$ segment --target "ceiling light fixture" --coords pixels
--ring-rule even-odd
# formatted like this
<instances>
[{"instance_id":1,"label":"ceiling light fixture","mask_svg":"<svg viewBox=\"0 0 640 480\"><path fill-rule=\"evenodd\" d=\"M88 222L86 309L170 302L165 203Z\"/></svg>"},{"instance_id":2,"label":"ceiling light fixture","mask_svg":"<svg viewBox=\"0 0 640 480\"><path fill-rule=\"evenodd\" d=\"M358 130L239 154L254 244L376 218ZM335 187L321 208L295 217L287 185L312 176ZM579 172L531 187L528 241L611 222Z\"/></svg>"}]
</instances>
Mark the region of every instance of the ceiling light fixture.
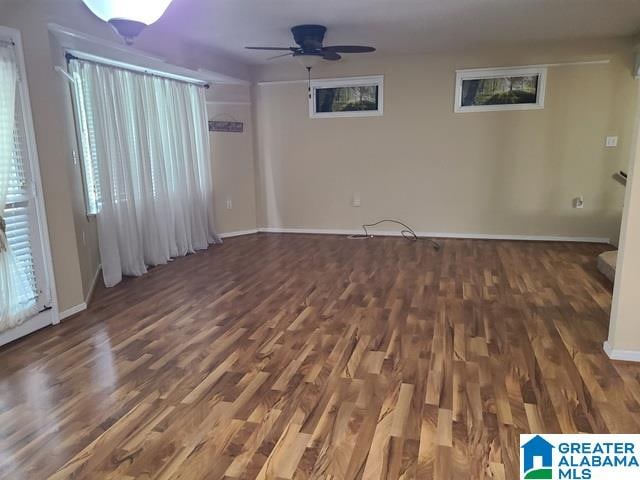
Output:
<instances>
[{"instance_id":1,"label":"ceiling light fixture","mask_svg":"<svg viewBox=\"0 0 640 480\"><path fill-rule=\"evenodd\" d=\"M308 69L312 68L318 65L322 59L322 55L313 53L314 54L308 54L303 53L299 54L294 54L294 58L303 66Z\"/></svg>"},{"instance_id":2,"label":"ceiling light fixture","mask_svg":"<svg viewBox=\"0 0 640 480\"><path fill-rule=\"evenodd\" d=\"M98 17L109 24L124 38L125 42L129 45L133 43L133 39L137 36L148 26L156 22L165 12L172 0L82 0L91 11Z\"/></svg>"}]
</instances>

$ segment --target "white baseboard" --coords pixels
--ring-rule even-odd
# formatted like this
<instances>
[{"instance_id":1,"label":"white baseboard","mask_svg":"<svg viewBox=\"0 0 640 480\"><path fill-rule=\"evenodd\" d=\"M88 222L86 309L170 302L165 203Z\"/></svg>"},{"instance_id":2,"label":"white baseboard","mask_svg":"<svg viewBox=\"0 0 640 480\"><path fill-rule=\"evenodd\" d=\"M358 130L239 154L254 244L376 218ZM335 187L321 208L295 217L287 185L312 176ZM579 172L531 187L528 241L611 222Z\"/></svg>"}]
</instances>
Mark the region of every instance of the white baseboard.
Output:
<instances>
[{"instance_id":1,"label":"white baseboard","mask_svg":"<svg viewBox=\"0 0 640 480\"><path fill-rule=\"evenodd\" d=\"M493 234L427 232L416 232L417 236L423 238L446 238L469 239L504 240L533 241L571 242L594 243L609 243L609 238L601 237L580 237L560 236L538 235L515 235ZM343 235L363 234L363 229L320 229L267 227L265 228L258 228L259 232L270 233L316 234ZM377 236L401 236L400 230L376 230L370 229L369 232Z\"/></svg>"},{"instance_id":2,"label":"white baseboard","mask_svg":"<svg viewBox=\"0 0 640 480\"><path fill-rule=\"evenodd\" d=\"M60 312L59 317L60 320L63 320L71 316L81 312L87 309L87 305L86 302L82 302L84 303L79 304L68 309Z\"/></svg>"},{"instance_id":3,"label":"white baseboard","mask_svg":"<svg viewBox=\"0 0 640 480\"><path fill-rule=\"evenodd\" d=\"M226 238L230 238L239 236L255 234L258 233L258 229L250 229L248 230L244 230L231 232L223 233L219 234L219 237L223 239Z\"/></svg>"},{"instance_id":4,"label":"white baseboard","mask_svg":"<svg viewBox=\"0 0 640 480\"><path fill-rule=\"evenodd\" d=\"M610 359L615 360L633 362L640 362L640 351L628 350L617 350L613 348L611 344L606 340L603 345L603 348L605 352Z\"/></svg>"}]
</instances>

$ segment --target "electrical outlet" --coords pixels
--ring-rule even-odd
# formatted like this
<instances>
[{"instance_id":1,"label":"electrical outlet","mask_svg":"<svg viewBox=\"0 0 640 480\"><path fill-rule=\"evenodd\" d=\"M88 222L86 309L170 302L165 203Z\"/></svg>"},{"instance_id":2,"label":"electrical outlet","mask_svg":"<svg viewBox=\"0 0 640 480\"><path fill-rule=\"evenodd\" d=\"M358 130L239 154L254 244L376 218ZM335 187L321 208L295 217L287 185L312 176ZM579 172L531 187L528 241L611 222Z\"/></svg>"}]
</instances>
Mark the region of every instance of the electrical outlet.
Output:
<instances>
[{"instance_id":1,"label":"electrical outlet","mask_svg":"<svg viewBox=\"0 0 640 480\"><path fill-rule=\"evenodd\" d=\"M227 199L226 203L226 207L228 210L232 210L233 208L233 203L231 199Z\"/></svg>"},{"instance_id":2,"label":"electrical outlet","mask_svg":"<svg viewBox=\"0 0 640 480\"><path fill-rule=\"evenodd\" d=\"M613 148L617 147L618 143L618 137L616 136L607 136L605 142L605 146L609 148Z\"/></svg>"},{"instance_id":3,"label":"electrical outlet","mask_svg":"<svg viewBox=\"0 0 640 480\"><path fill-rule=\"evenodd\" d=\"M583 196L579 196L573 199L573 207L577 209L583 209L584 207L584 200Z\"/></svg>"},{"instance_id":4,"label":"electrical outlet","mask_svg":"<svg viewBox=\"0 0 640 480\"><path fill-rule=\"evenodd\" d=\"M356 193L353 194L352 199L352 206L355 207L360 207L361 205L361 201L360 194L356 192Z\"/></svg>"}]
</instances>

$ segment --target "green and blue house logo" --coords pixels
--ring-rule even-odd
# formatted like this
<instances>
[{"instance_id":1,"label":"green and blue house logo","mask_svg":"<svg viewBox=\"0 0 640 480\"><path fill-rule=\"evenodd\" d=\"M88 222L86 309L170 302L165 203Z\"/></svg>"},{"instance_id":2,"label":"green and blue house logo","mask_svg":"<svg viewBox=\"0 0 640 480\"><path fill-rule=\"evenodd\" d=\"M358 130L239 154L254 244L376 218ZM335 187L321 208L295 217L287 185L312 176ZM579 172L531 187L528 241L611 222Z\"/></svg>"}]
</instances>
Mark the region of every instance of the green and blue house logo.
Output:
<instances>
[{"instance_id":1,"label":"green and blue house logo","mask_svg":"<svg viewBox=\"0 0 640 480\"><path fill-rule=\"evenodd\" d=\"M521 456L522 474L521 478L526 480L535 479L553 480L553 455L554 445L549 442L539 435L537 435L521 446L522 452Z\"/></svg>"}]
</instances>

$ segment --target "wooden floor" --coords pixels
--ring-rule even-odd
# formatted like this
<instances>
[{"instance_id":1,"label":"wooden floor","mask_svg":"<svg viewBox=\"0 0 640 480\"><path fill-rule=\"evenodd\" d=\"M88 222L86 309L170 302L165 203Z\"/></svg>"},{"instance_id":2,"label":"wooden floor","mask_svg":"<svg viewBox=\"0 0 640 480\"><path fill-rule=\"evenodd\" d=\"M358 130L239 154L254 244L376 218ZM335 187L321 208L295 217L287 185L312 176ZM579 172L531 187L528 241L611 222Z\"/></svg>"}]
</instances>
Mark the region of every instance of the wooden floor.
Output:
<instances>
[{"instance_id":1,"label":"wooden floor","mask_svg":"<svg viewBox=\"0 0 640 480\"><path fill-rule=\"evenodd\" d=\"M99 289L89 311L0 350L0 477L13 479L65 478L304 479L518 479L520 432L640 432L640 366L610 361L601 350L607 331L612 286L596 271L596 257L606 246L584 244L446 240L438 253L424 240L414 244L397 238L357 240L326 236L260 234L228 240L224 245L177 261L109 290Z\"/></svg>"}]
</instances>

